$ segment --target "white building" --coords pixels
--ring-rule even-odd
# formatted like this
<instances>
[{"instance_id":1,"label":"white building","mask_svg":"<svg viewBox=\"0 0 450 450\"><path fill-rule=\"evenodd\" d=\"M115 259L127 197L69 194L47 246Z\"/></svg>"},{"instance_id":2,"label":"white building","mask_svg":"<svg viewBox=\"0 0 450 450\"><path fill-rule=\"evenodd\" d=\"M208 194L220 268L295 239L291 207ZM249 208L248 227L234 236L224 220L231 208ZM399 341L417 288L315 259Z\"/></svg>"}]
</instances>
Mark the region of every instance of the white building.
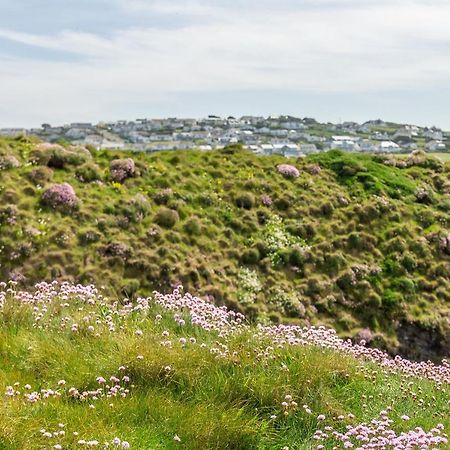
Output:
<instances>
[{"instance_id":1,"label":"white building","mask_svg":"<svg viewBox=\"0 0 450 450\"><path fill-rule=\"evenodd\" d=\"M397 152L401 150L401 148L399 145L392 141L382 141L379 146L381 152Z\"/></svg>"}]
</instances>

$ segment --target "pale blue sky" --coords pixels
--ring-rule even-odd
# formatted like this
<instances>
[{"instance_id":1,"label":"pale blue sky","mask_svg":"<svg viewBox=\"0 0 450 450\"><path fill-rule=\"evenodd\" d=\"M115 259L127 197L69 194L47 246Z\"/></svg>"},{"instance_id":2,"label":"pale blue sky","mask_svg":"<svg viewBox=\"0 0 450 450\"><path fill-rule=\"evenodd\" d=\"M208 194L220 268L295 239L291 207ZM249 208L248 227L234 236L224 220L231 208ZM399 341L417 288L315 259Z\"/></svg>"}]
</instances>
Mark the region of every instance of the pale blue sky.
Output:
<instances>
[{"instance_id":1,"label":"pale blue sky","mask_svg":"<svg viewBox=\"0 0 450 450\"><path fill-rule=\"evenodd\" d=\"M231 115L254 114L290 114L332 121L347 120L363 121L372 118L439 126L450 130L450 1L444 0L93 0L0 0L0 126L36 126L44 122L59 124L74 121L92 121L171 116L197 117L209 114Z\"/></svg>"}]
</instances>

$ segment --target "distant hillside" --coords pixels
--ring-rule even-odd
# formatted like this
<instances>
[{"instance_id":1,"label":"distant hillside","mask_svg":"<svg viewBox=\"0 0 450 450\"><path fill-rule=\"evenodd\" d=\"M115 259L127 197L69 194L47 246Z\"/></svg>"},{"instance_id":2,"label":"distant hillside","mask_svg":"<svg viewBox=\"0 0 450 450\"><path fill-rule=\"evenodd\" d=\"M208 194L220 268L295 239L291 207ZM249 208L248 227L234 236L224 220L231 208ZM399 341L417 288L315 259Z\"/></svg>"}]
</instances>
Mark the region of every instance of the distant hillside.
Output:
<instances>
[{"instance_id":1,"label":"distant hillside","mask_svg":"<svg viewBox=\"0 0 450 450\"><path fill-rule=\"evenodd\" d=\"M277 156L259 157L236 146L209 152L183 151L148 154L98 151L75 147L59 147L21 138L0 140L0 280L13 279L26 286L41 280L63 279L112 287L119 294L131 297L179 284L263 322L327 324L337 329L341 336L365 340L372 344L416 359L450 355L450 165L420 153L401 158L351 154L334 151L296 160ZM282 164L294 165L298 172L288 167L277 168Z\"/></svg>"}]
</instances>

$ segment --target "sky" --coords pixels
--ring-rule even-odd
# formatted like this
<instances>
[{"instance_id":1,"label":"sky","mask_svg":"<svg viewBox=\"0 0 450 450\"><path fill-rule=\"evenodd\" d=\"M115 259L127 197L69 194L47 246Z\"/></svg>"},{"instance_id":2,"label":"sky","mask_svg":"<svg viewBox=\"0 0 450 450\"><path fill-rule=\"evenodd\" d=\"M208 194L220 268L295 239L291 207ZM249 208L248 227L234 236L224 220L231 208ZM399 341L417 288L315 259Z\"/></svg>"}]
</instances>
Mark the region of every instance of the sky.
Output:
<instances>
[{"instance_id":1,"label":"sky","mask_svg":"<svg viewBox=\"0 0 450 450\"><path fill-rule=\"evenodd\" d=\"M78 122L159 117L201 117L211 114L226 116L284 114L335 122L350 120L361 122L379 118L398 122L441 127L450 131L450 0L0 0L0 127L34 127L44 123L59 124Z\"/></svg>"}]
</instances>

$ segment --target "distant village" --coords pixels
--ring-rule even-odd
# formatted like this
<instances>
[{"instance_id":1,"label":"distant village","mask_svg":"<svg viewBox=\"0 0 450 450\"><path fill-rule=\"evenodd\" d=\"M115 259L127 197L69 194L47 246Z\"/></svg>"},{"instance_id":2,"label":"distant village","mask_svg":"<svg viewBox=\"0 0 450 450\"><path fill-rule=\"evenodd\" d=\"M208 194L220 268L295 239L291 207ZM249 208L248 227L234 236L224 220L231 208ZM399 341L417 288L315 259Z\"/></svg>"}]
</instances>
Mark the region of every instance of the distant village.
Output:
<instances>
[{"instance_id":1,"label":"distant village","mask_svg":"<svg viewBox=\"0 0 450 450\"><path fill-rule=\"evenodd\" d=\"M450 133L435 127L421 127L413 125L402 125L376 120L371 120L364 123L346 122L338 124L328 123L320 123L311 118L299 118L291 116L245 116L238 118L211 115L202 119L184 119L180 118L123 120L95 124L87 123L75 123L59 126L44 124L39 128L26 129L20 128L0 128L0 136L32 135L48 142L68 142L72 144L93 146L97 149L126 150L149 152L168 150L188 150L192 149L211 150L238 143L260 155L281 154L287 157L298 157L331 149L340 149L351 152L372 152L394 153L409 152L419 149L431 152L450 152Z\"/></svg>"}]
</instances>

